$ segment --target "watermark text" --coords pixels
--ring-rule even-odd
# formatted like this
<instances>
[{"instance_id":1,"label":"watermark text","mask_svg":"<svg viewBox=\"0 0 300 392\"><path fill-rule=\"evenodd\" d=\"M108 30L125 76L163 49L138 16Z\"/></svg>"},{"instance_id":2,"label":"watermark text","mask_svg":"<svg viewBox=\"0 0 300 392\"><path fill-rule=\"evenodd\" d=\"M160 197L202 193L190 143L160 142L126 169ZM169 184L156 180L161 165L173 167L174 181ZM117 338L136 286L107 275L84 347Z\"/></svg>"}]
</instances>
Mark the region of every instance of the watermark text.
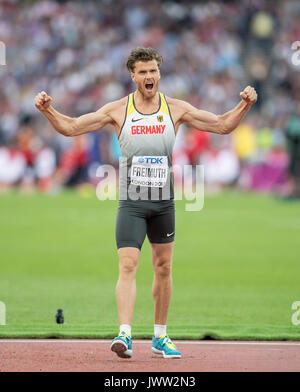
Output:
<instances>
[{"instance_id":1,"label":"watermark text","mask_svg":"<svg viewBox=\"0 0 300 392\"><path fill-rule=\"evenodd\" d=\"M300 65L300 41L294 41L291 46L291 49L294 51L296 51L292 54L291 61L293 65L298 66Z\"/></svg>"},{"instance_id":2,"label":"watermark text","mask_svg":"<svg viewBox=\"0 0 300 392\"><path fill-rule=\"evenodd\" d=\"M0 41L0 65L6 65L6 47L4 42Z\"/></svg>"},{"instance_id":3,"label":"watermark text","mask_svg":"<svg viewBox=\"0 0 300 392\"><path fill-rule=\"evenodd\" d=\"M119 192L119 200L148 200L153 201L174 199L189 201L185 205L185 211L200 211L204 205L204 165L183 165L185 166L174 165L168 168L167 159L159 159L156 157L138 157L131 165L127 165L127 158L120 158L119 165L119 172L114 166L108 165L103 165L99 166L96 172L96 177L101 179L96 188L96 194L99 200L116 200Z\"/></svg>"},{"instance_id":4,"label":"watermark text","mask_svg":"<svg viewBox=\"0 0 300 392\"><path fill-rule=\"evenodd\" d=\"M6 325L6 308L5 303L0 301L0 325Z\"/></svg>"},{"instance_id":5,"label":"watermark text","mask_svg":"<svg viewBox=\"0 0 300 392\"><path fill-rule=\"evenodd\" d=\"M300 301L294 301L292 305L292 310L297 310L292 314L291 321L294 326L296 326L300 325Z\"/></svg>"}]
</instances>

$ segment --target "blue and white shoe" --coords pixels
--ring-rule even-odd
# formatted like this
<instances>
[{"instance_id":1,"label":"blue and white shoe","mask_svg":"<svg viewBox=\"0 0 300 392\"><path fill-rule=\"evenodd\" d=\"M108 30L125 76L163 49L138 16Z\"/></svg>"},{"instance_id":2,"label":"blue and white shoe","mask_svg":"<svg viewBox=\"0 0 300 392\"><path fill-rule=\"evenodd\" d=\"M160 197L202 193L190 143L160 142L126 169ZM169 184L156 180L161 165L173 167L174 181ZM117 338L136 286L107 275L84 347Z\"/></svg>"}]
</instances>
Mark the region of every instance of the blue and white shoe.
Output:
<instances>
[{"instance_id":1,"label":"blue and white shoe","mask_svg":"<svg viewBox=\"0 0 300 392\"><path fill-rule=\"evenodd\" d=\"M182 353L177 350L175 345L167 335L162 335L158 337L160 338L155 338L155 336L153 336L152 341L152 351L153 353L163 355L164 358L181 358L181 354Z\"/></svg>"},{"instance_id":2,"label":"blue and white shoe","mask_svg":"<svg viewBox=\"0 0 300 392\"><path fill-rule=\"evenodd\" d=\"M122 331L112 342L110 347L112 351L116 353L119 357L124 358L131 358L132 356L132 340L131 338L126 332Z\"/></svg>"}]
</instances>

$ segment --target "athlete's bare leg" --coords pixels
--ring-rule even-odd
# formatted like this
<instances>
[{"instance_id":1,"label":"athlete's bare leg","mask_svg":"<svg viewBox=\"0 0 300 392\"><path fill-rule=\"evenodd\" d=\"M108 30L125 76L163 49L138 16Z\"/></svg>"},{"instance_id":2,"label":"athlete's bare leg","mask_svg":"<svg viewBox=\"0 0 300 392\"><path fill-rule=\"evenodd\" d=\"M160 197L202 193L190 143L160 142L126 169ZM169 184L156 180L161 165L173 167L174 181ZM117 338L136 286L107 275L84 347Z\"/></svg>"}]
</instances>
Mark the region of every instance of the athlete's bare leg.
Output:
<instances>
[{"instance_id":1,"label":"athlete's bare leg","mask_svg":"<svg viewBox=\"0 0 300 392\"><path fill-rule=\"evenodd\" d=\"M154 277L152 291L154 302L154 323L161 325L166 325L168 313L172 292L172 262L173 248L174 242L170 242L172 243L158 244L151 243L152 256L152 260L154 271Z\"/></svg>"},{"instance_id":2,"label":"athlete's bare leg","mask_svg":"<svg viewBox=\"0 0 300 392\"><path fill-rule=\"evenodd\" d=\"M132 317L134 309L136 298L136 274L139 262L140 255L140 251L138 248L130 247L125 247L118 250L119 258L119 277L116 288L116 295L118 310L119 321L120 325L125 324L132 325Z\"/></svg>"}]
</instances>

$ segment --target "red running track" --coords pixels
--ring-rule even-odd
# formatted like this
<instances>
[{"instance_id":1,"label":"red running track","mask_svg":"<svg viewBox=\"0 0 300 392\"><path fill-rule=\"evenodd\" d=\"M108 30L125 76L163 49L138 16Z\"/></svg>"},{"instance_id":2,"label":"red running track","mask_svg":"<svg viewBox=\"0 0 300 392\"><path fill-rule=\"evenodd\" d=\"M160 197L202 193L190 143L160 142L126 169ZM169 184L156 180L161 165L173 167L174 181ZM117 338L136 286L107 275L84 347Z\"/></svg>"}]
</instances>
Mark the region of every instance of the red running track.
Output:
<instances>
[{"instance_id":1,"label":"red running track","mask_svg":"<svg viewBox=\"0 0 300 392\"><path fill-rule=\"evenodd\" d=\"M151 342L147 340L133 340L133 357L129 359L121 359L114 353L110 351L110 340L25 340L0 339L0 372L26 372L30 371L37 372L300 372L300 342L257 342L203 341L173 341L182 353L182 359L166 359L151 352Z\"/></svg>"}]
</instances>

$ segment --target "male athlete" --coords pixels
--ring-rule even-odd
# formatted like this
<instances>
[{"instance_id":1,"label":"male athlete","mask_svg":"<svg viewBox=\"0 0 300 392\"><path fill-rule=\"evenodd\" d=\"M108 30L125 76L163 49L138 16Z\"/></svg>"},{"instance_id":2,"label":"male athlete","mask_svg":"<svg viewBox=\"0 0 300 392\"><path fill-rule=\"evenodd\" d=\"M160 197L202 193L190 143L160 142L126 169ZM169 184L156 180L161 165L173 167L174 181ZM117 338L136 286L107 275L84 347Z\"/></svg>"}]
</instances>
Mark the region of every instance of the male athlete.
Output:
<instances>
[{"instance_id":1,"label":"male athlete","mask_svg":"<svg viewBox=\"0 0 300 392\"><path fill-rule=\"evenodd\" d=\"M99 130L108 124L113 126L118 137L123 159L120 169L120 196L116 225L116 238L119 260L119 276L116 288L116 295L120 328L120 334L111 342L111 349L121 358L132 358L131 326L136 296L136 276L142 245L147 234L151 246L154 275L152 291L154 302L154 335L152 341L152 352L162 355L166 358L181 358L181 354L168 336L166 331L167 319L172 289L172 258L175 230L173 185L171 172L173 147L178 129L181 124L186 123L192 128L221 135L228 134L234 130L257 99L256 91L248 85L240 94L241 100L234 109L222 115L218 115L196 108L184 101L167 97L158 91L162 58L157 51L151 48L136 48L130 53L126 64L137 90L128 96L105 105L95 112L72 118L57 112L51 105L52 98L42 91L35 97L35 105L50 122L56 131L66 136L75 136Z\"/></svg>"}]
</instances>

